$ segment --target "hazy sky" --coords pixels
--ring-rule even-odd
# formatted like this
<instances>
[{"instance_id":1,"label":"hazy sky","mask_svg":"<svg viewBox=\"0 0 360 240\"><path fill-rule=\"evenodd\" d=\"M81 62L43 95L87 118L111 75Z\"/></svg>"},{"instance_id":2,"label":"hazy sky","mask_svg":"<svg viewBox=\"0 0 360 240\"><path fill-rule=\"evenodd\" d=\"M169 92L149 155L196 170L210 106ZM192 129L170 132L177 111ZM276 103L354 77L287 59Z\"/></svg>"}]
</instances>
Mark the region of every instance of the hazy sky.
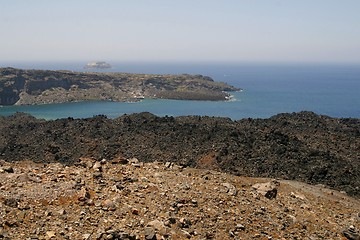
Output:
<instances>
[{"instance_id":1,"label":"hazy sky","mask_svg":"<svg viewBox=\"0 0 360 240\"><path fill-rule=\"evenodd\" d=\"M95 60L116 61L188 61L265 62L279 61L306 62L349 62L360 63L360 0L150 0L0 0L0 62L9 61L91 61Z\"/></svg>"}]
</instances>

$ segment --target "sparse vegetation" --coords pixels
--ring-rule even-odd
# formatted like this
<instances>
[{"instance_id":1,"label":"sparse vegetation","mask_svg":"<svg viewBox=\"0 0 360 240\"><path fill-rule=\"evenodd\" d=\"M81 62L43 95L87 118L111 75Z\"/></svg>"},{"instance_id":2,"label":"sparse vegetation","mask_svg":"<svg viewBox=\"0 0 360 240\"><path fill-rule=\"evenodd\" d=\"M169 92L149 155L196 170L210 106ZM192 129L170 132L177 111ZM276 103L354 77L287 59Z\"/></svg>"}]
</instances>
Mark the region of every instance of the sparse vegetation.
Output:
<instances>
[{"instance_id":1,"label":"sparse vegetation","mask_svg":"<svg viewBox=\"0 0 360 240\"><path fill-rule=\"evenodd\" d=\"M227 84L219 82L214 82L211 78L200 75L190 75L186 74L180 75L133 74L127 73L95 73L81 72L59 71L35 70L25 70L10 68L0 68L0 105L25 105L68 102L77 101L99 100L114 101L137 101L144 98L160 98L190 100L225 100L229 94L223 91L234 91L240 90Z\"/></svg>"}]
</instances>

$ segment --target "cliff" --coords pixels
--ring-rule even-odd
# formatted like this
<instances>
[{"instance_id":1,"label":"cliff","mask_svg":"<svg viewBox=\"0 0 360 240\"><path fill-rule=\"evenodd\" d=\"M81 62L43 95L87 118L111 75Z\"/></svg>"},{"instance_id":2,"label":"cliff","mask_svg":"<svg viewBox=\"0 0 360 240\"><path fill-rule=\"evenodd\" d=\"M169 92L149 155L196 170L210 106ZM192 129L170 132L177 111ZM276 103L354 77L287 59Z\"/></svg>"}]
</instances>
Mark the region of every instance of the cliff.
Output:
<instances>
[{"instance_id":1,"label":"cliff","mask_svg":"<svg viewBox=\"0 0 360 240\"><path fill-rule=\"evenodd\" d=\"M190 75L186 74L180 75L133 74L125 73L95 73L63 71L35 70L25 70L10 68L0 68L0 105L25 105L55 103L96 100L119 101L137 101L144 98L160 98L190 100L226 100L229 94L223 91L237 91L239 89L223 83L215 82L210 78L202 75Z\"/></svg>"}]
</instances>

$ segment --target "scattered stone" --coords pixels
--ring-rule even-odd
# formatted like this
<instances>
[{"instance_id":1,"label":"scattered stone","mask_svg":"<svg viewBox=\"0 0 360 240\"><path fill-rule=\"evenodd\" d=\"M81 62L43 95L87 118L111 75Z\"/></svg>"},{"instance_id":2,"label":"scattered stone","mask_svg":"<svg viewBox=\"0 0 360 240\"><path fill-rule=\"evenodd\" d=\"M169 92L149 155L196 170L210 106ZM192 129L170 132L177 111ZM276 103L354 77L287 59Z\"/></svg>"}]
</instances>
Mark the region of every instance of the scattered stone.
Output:
<instances>
[{"instance_id":1,"label":"scattered stone","mask_svg":"<svg viewBox=\"0 0 360 240\"><path fill-rule=\"evenodd\" d=\"M0 238L3 239L9 239L10 240L9 235L3 228L4 227L0 226Z\"/></svg>"},{"instance_id":2,"label":"scattered stone","mask_svg":"<svg viewBox=\"0 0 360 240\"><path fill-rule=\"evenodd\" d=\"M131 211L131 213L135 215L139 215L139 210L136 208L132 208Z\"/></svg>"},{"instance_id":3,"label":"scattered stone","mask_svg":"<svg viewBox=\"0 0 360 240\"><path fill-rule=\"evenodd\" d=\"M180 230L181 232L183 237L190 239L192 237L190 233L182 229Z\"/></svg>"},{"instance_id":4,"label":"scattered stone","mask_svg":"<svg viewBox=\"0 0 360 240\"><path fill-rule=\"evenodd\" d=\"M150 182L148 178L144 177L142 177L139 179L143 182Z\"/></svg>"},{"instance_id":5,"label":"scattered stone","mask_svg":"<svg viewBox=\"0 0 360 240\"><path fill-rule=\"evenodd\" d=\"M154 220L150 222L146 225L149 227L151 227L158 231L159 234L164 235L166 234L166 227L162 221L156 220Z\"/></svg>"},{"instance_id":6,"label":"scattered stone","mask_svg":"<svg viewBox=\"0 0 360 240\"><path fill-rule=\"evenodd\" d=\"M255 238L260 239L357 239L359 226L358 211L360 204L358 200L339 194L336 190L331 196L323 188L320 192L316 187L298 182L282 181L281 194L276 195L277 201L269 201L261 196L252 185L263 180L233 176L214 171L205 171L188 167L181 170L175 166L170 172L159 163L145 163L141 169L129 164L125 165L106 163L106 178L94 179L92 174L99 171L93 171L94 160L92 164L89 169L82 164L61 167L51 164L39 164L23 162L5 163L16 169L16 174L0 174L0 239L81 239L85 240L126 239L132 240L149 239L251 239ZM25 176L30 172L43 180L39 183L31 181L20 181L20 176ZM232 186L240 186L234 198ZM59 177L57 183L51 180L54 174ZM347 227L346 223L351 223L353 226ZM300 199L301 194L307 199ZM208 176L207 181L202 177ZM254 194L259 197L254 199Z\"/></svg>"},{"instance_id":7,"label":"scattered stone","mask_svg":"<svg viewBox=\"0 0 360 240\"><path fill-rule=\"evenodd\" d=\"M41 178L33 173L29 173L28 175L28 179L31 181L32 181L36 183L41 183L42 182Z\"/></svg>"},{"instance_id":8,"label":"scattered stone","mask_svg":"<svg viewBox=\"0 0 360 240\"><path fill-rule=\"evenodd\" d=\"M145 239L148 240L154 240L158 239L156 237L155 229L152 227L145 227L144 231Z\"/></svg>"},{"instance_id":9,"label":"scattered stone","mask_svg":"<svg viewBox=\"0 0 360 240\"><path fill-rule=\"evenodd\" d=\"M50 239L56 236L56 233L53 231L47 231L46 234L47 238Z\"/></svg>"},{"instance_id":10,"label":"scattered stone","mask_svg":"<svg viewBox=\"0 0 360 240\"><path fill-rule=\"evenodd\" d=\"M2 170L7 173L14 173L14 170L12 166L5 166L1 168L3 169Z\"/></svg>"},{"instance_id":11,"label":"scattered stone","mask_svg":"<svg viewBox=\"0 0 360 240\"><path fill-rule=\"evenodd\" d=\"M116 209L116 205L114 201L108 199L102 202L102 208L105 210L111 211L115 211Z\"/></svg>"},{"instance_id":12,"label":"scattered stone","mask_svg":"<svg viewBox=\"0 0 360 240\"><path fill-rule=\"evenodd\" d=\"M205 238L208 239L213 239L214 237L214 233L208 232L206 233L205 234Z\"/></svg>"},{"instance_id":13,"label":"scattered stone","mask_svg":"<svg viewBox=\"0 0 360 240\"><path fill-rule=\"evenodd\" d=\"M311 210L311 208L308 204L304 204L304 203L300 205L300 208L303 209L307 210Z\"/></svg>"},{"instance_id":14,"label":"scattered stone","mask_svg":"<svg viewBox=\"0 0 360 240\"><path fill-rule=\"evenodd\" d=\"M84 187L82 187L78 194L78 200L81 201L85 201L89 199L90 198L90 194L86 188Z\"/></svg>"},{"instance_id":15,"label":"scattered stone","mask_svg":"<svg viewBox=\"0 0 360 240\"><path fill-rule=\"evenodd\" d=\"M59 215L65 215L66 213L67 212L63 209L60 209L58 212Z\"/></svg>"},{"instance_id":16,"label":"scattered stone","mask_svg":"<svg viewBox=\"0 0 360 240\"><path fill-rule=\"evenodd\" d=\"M113 164L121 164L125 165L129 163L129 160L123 157L116 157L118 158L114 158L111 162Z\"/></svg>"},{"instance_id":17,"label":"scattered stone","mask_svg":"<svg viewBox=\"0 0 360 240\"><path fill-rule=\"evenodd\" d=\"M296 198L302 200L306 200L306 197L304 195L297 193L291 192L291 197Z\"/></svg>"},{"instance_id":18,"label":"scattered stone","mask_svg":"<svg viewBox=\"0 0 360 240\"><path fill-rule=\"evenodd\" d=\"M136 158L132 158L128 160L130 164L134 165L135 164L139 164L139 160Z\"/></svg>"},{"instance_id":19,"label":"scattered stone","mask_svg":"<svg viewBox=\"0 0 360 240\"><path fill-rule=\"evenodd\" d=\"M173 164L172 162L166 162L164 165L165 168L172 168Z\"/></svg>"},{"instance_id":20,"label":"scattered stone","mask_svg":"<svg viewBox=\"0 0 360 240\"><path fill-rule=\"evenodd\" d=\"M224 183L221 185L227 188L227 193L232 196L236 196L237 194L237 190L235 186L229 183Z\"/></svg>"},{"instance_id":21,"label":"scattered stone","mask_svg":"<svg viewBox=\"0 0 360 240\"><path fill-rule=\"evenodd\" d=\"M176 222L176 218L172 217L171 217L168 219L170 224L175 224Z\"/></svg>"},{"instance_id":22,"label":"scattered stone","mask_svg":"<svg viewBox=\"0 0 360 240\"><path fill-rule=\"evenodd\" d=\"M94 179L98 179L103 177L102 173L99 171L93 173L93 177Z\"/></svg>"},{"instance_id":23,"label":"scattered stone","mask_svg":"<svg viewBox=\"0 0 360 240\"><path fill-rule=\"evenodd\" d=\"M91 234L87 233L88 234L83 234L82 237L83 240L90 240L91 238Z\"/></svg>"},{"instance_id":24,"label":"scattered stone","mask_svg":"<svg viewBox=\"0 0 360 240\"><path fill-rule=\"evenodd\" d=\"M13 198L8 198L4 200L4 204L8 206L13 208L17 208L19 203L19 199Z\"/></svg>"},{"instance_id":25,"label":"scattered stone","mask_svg":"<svg viewBox=\"0 0 360 240\"><path fill-rule=\"evenodd\" d=\"M277 194L277 189L280 184L278 181L270 181L272 182L262 183L258 183L253 185L252 188L254 189L259 193L269 199L273 199L276 198Z\"/></svg>"},{"instance_id":26,"label":"scattered stone","mask_svg":"<svg viewBox=\"0 0 360 240\"><path fill-rule=\"evenodd\" d=\"M183 183L182 185L182 189L187 191L188 190L192 189L191 188L189 184L187 183Z\"/></svg>"},{"instance_id":27,"label":"scattered stone","mask_svg":"<svg viewBox=\"0 0 360 240\"><path fill-rule=\"evenodd\" d=\"M179 223L179 227L182 228L189 228L191 225L192 224L190 220L186 218L180 218Z\"/></svg>"},{"instance_id":28,"label":"scattered stone","mask_svg":"<svg viewBox=\"0 0 360 240\"><path fill-rule=\"evenodd\" d=\"M347 229L342 232L342 234L349 240L360 240L360 234L358 233L353 225L352 225Z\"/></svg>"},{"instance_id":29,"label":"scattered stone","mask_svg":"<svg viewBox=\"0 0 360 240\"><path fill-rule=\"evenodd\" d=\"M240 231L238 230L244 231L246 229L244 225L241 224L237 224L235 228L235 231Z\"/></svg>"},{"instance_id":30,"label":"scattered stone","mask_svg":"<svg viewBox=\"0 0 360 240\"><path fill-rule=\"evenodd\" d=\"M101 173L102 169L102 168L101 164L102 166L101 162L98 161L94 163L96 164L93 165L93 170L96 171L100 171Z\"/></svg>"}]
</instances>

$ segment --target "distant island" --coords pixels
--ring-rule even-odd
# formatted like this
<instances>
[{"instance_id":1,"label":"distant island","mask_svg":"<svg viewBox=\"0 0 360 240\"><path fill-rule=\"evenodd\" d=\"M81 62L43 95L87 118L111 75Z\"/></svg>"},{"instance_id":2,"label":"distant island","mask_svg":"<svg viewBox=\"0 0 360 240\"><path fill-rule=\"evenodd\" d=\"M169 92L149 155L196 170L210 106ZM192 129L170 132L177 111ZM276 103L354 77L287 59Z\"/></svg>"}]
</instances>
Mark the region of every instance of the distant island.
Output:
<instances>
[{"instance_id":1,"label":"distant island","mask_svg":"<svg viewBox=\"0 0 360 240\"><path fill-rule=\"evenodd\" d=\"M83 67L86 69L106 69L111 68L111 65L109 63L103 62L99 61L101 62L92 62L88 63Z\"/></svg>"},{"instance_id":2,"label":"distant island","mask_svg":"<svg viewBox=\"0 0 360 240\"><path fill-rule=\"evenodd\" d=\"M0 68L0 105L30 105L98 100L126 102L133 101L138 101L145 98L159 99L200 100L223 101L229 99L230 96L229 91L239 91L240 89L222 82L216 82L210 77L199 75L191 75L187 74L177 75L141 74L119 73L75 72L71 71L33 70L27 70L11 68Z\"/></svg>"}]
</instances>

